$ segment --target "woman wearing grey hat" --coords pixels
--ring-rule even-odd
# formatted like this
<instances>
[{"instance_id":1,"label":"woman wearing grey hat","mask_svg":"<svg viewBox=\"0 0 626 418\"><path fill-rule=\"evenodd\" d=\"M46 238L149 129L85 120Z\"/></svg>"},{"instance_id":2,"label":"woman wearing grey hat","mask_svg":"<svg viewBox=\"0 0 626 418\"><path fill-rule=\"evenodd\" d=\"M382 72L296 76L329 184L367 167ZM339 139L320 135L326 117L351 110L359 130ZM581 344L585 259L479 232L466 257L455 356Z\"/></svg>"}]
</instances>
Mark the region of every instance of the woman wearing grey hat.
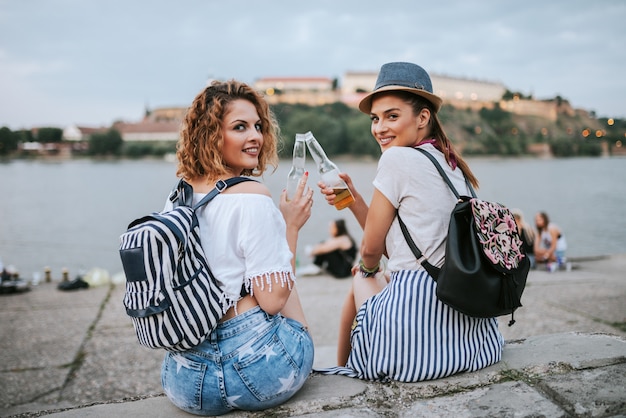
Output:
<instances>
[{"instance_id":1,"label":"woman wearing grey hat","mask_svg":"<svg viewBox=\"0 0 626 418\"><path fill-rule=\"evenodd\" d=\"M422 67L412 63L395 62L382 65L374 90L362 99L358 108L371 117L371 131L382 151L374 183L374 193L369 207L355 188L350 177L342 174L357 201L349 207L364 230L360 253L361 259L354 271L353 284L342 310L338 348L338 366L323 371L371 380L392 380L410 382L435 379L466 371L474 371L499 362L504 341L495 318L480 319L467 316L440 302L435 294L436 283L411 251L399 226L397 214L402 218L415 242L432 266L443 266L449 216L457 201L430 160L412 148L420 147L432 154L439 162L458 191L467 190L465 178L476 188L479 182L446 136L437 116L443 100L433 93L430 77ZM319 187L330 203L334 197L332 189L320 182ZM387 273L383 274L380 267L382 256L388 256Z\"/></svg>"}]
</instances>

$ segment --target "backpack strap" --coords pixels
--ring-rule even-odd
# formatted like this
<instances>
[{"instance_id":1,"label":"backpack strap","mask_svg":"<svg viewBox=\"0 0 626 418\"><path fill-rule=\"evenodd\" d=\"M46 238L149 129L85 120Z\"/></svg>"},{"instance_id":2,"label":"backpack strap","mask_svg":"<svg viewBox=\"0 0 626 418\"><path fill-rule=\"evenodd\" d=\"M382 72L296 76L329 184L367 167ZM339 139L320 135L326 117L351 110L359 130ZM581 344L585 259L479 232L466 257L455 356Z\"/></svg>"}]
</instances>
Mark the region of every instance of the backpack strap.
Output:
<instances>
[{"instance_id":1,"label":"backpack strap","mask_svg":"<svg viewBox=\"0 0 626 418\"><path fill-rule=\"evenodd\" d=\"M247 181L256 181L252 179L247 177L235 177L224 180L218 180L214 188L201 200L193 207L194 211L206 204L210 201L216 196L228 188L240 183Z\"/></svg>"},{"instance_id":2,"label":"backpack strap","mask_svg":"<svg viewBox=\"0 0 626 418\"><path fill-rule=\"evenodd\" d=\"M439 163L432 154L422 148L416 147L415 149L428 157L435 166L444 181L449 187L457 199L460 199L460 195L443 169ZM465 176L464 177L465 181L468 188L473 198L477 197L473 188Z\"/></svg>"},{"instance_id":3,"label":"backpack strap","mask_svg":"<svg viewBox=\"0 0 626 418\"><path fill-rule=\"evenodd\" d=\"M411 236L405 224L402 220L397 209L396 214L398 218L399 224L406 241L418 262L430 275L436 282L437 280L440 269L429 263L425 256L416 245ZM435 166L444 181L449 187L457 199L461 199L460 195L443 169L434 156L427 151L418 147L414 148L427 156ZM467 179L466 177L465 181L472 197L476 197L475 191Z\"/></svg>"},{"instance_id":4,"label":"backpack strap","mask_svg":"<svg viewBox=\"0 0 626 418\"><path fill-rule=\"evenodd\" d=\"M214 188L199 202L194 206L192 206L193 194L193 187L183 179L180 179L176 186L171 192L168 198L173 203L173 207L182 206L192 207L195 210L211 201L215 196L223 191L227 188L246 181L257 181L253 179L245 177L235 177L224 180L218 180Z\"/></svg>"},{"instance_id":5,"label":"backpack strap","mask_svg":"<svg viewBox=\"0 0 626 418\"><path fill-rule=\"evenodd\" d=\"M396 214L398 218L399 224L406 241L417 260L420 265L426 270L433 279L433 280L437 281L440 269L430 264L426 258L416 245L411 236L405 224L402 220L397 210Z\"/></svg>"},{"instance_id":6,"label":"backpack strap","mask_svg":"<svg viewBox=\"0 0 626 418\"><path fill-rule=\"evenodd\" d=\"M181 178L178 182L176 186L172 190L167 198L173 203L173 207L182 206L186 206L190 207L192 204L193 193L193 189L191 185Z\"/></svg>"}]
</instances>

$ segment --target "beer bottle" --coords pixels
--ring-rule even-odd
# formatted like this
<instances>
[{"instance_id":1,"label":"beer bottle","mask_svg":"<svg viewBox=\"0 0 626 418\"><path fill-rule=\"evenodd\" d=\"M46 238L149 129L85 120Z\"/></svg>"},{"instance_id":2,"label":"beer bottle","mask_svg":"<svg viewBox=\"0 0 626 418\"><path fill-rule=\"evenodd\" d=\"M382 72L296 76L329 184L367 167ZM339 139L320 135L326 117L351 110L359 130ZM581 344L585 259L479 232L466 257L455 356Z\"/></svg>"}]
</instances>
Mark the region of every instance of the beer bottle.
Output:
<instances>
[{"instance_id":1,"label":"beer bottle","mask_svg":"<svg viewBox=\"0 0 626 418\"><path fill-rule=\"evenodd\" d=\"M288 174L287 187L287 200L291 200L305 172L306 147L305 144L305 134L301 134L297 133L293 150L293 155L292 166Z\"/></svg>"},{"instance_id":2,"label":"beer bottle","mask_svg":"<svg viewBox=\"0 0 626 418\"><path fill-rule=\"evenodd\" d=\"M334 205L337 210L341 210L351 205L354 201L354 197L343 180L339 176L340 171L337 166L327 156L321 146L310 131L305 134L305 141L311 155L315 161L322 180L326 185L333 188L335 196Z\"/></svg>"}]
</instances>

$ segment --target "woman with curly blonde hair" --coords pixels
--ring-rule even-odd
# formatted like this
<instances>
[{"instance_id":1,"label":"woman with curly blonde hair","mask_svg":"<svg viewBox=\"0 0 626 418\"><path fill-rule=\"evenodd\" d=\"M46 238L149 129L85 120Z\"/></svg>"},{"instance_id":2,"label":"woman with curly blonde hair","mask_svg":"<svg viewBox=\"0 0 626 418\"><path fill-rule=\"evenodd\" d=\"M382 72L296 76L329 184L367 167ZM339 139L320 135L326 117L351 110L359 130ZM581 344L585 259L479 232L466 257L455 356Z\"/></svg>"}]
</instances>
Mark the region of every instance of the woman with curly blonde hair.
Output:
<instances>
[{"instance_id":1,"label":"woman with curly blonde hair","mask_svg":"<svg viewBox=\"0 0 626 418\"><path fill-rule=\"evenodd\" d=\"M303 385L311 371L313 360L313 345L296 289L294 270L294 257L299 230L310 217L313 191L307 187L305 174L293 199L287 201L285 191L281 195L278 209L273 202L268 187L257 181L248 181L229 187L197 211L202 245L209 264L222 292L224 316L216 329L198 346L181 353L167 353L163 363L161 377L165 393L176 406L190 413L201 415L220 415L235 410L262 410L281 404L295 394ZM177 149L178 165L177 174L193 187L193 204L197 203L221 180L238 176L261 176L270 165L277 166L278 126L266 102L261 95L244 83L232 80L227 82L215 81L196 96L186 115ZM168 202L165 209L170 209L172 204Z\"/></svg>"},{"instance_id":2,"label":"woman with curly blonde hair","mask_svg":"<svg viewBox=\"0 0 626 418\"><path fill-rule=\"evenodd\" d=\"M187 179L191 179L212 174L223 176L229 173L221 154L224 140L223 136L222 119L231 102L237 100L247 100L254 106L259 116L263 144L259 153L258 165L252 169L244 167L241 175L248 176L261 176L269 164L276 168L278 163L277 148L279 133L279 128L267 103L260 95L246 84L234 81L223 83L215 81L196 96L183 121L183 126L180 139L177 145L178 168L177 175Z\"/></svg>"}]
</instances>

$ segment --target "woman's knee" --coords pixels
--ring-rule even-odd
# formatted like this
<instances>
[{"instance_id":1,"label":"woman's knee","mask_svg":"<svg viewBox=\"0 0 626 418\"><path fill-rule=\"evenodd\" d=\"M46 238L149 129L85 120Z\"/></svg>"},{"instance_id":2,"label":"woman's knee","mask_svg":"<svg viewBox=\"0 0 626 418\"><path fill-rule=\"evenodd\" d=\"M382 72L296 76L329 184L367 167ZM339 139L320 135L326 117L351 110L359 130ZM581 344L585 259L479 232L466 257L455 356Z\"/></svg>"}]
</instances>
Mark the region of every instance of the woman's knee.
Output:
<instances>
[{"instance_id":1,"label":"woman's knee","mask_svg":"<svg viewBox=\"0 0 626 418\"><path fill-rule=\"evenodd\" d=\"M378 273L375 277L362 277L359 273L354 276L351 289L357 309L369 298L379 293L386 285L386 281L382 273Z\"/></svg>"}]
</instances>

